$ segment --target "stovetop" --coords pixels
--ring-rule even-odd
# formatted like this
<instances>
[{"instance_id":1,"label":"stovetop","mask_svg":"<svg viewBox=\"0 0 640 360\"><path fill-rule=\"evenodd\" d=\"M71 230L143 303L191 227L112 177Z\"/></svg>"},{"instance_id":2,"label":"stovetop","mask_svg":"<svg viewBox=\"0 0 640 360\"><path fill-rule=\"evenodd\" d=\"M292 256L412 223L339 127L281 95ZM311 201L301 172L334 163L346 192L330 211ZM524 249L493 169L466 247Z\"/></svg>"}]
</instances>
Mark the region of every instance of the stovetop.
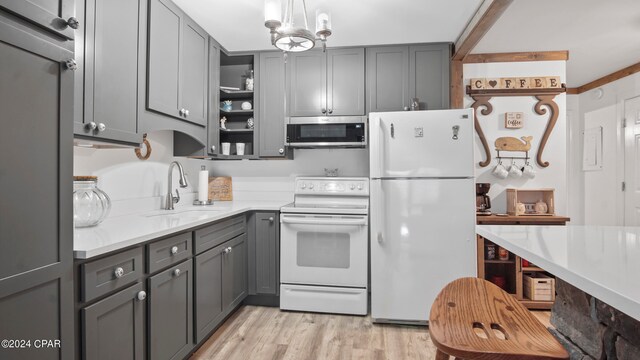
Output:
<instances>
[{"instance_id":1,"label":"stovetop","mask_svg":"<svg viewBox=\"0 0 640 360\"><path fill-rule=\"evenodd\" d=\"M284 213L334 214L357 214L364 215L368 214L369 188L369 179L358 177L298 177L296 181L295 198L293 203L284 206L281 210Z\"/></svg>"}]
</instances>

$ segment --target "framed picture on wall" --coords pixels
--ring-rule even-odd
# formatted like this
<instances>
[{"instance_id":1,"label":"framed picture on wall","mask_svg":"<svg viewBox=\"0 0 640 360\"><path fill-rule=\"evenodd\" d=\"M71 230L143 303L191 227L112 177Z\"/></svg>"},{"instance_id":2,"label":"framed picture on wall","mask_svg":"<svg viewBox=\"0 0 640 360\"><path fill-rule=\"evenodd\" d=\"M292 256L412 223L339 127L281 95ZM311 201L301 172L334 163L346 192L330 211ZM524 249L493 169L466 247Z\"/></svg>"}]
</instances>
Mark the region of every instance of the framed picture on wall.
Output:
<instances>
[{"instance_id":1,"label":"framed picture on wall","mask_svg":"<svg viewBox=\"0 0 640 360\"><path fill-rule=\"evenodd\" d=\"M585 129L583 139L583 171L601 171L603 167L603 148L603 126L597 126L589 129Z\"/></svg>"}]
</instances>

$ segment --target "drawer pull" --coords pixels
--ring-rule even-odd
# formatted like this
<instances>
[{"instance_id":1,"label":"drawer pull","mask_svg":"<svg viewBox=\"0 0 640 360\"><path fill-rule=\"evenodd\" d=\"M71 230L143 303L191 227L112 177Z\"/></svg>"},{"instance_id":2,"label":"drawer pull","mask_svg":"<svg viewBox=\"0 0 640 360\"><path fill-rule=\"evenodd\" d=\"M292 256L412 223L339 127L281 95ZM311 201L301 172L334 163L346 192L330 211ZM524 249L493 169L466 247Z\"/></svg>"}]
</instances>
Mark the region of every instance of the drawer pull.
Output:
<instances>
[{"instance_id":1,"label":"drawer pull","mask_svg":"<svg viewBox=\"0 0 640 360\"><path fill-rule=\"evenodd\" d=\"M180 276L181 273L180 269L176 269L173 271L173 275L177 277Z\"/></svg>"},{"instance_id":2,"label":"drawer pull","mask_svg":"<svg viewBox=\"0 0 640 360\"><path fill-rule=\"evenodd\" d=\"M124 276L124 269L121 267L117 267L114 271L114 276L117 278L122 278L120 277Z\"/></svg>"},{"instance_id":3,"label":"drawer pull","mask_svg":"<svg viewBox=\"0 0 640 360\"><path fill-rule=\"evenodd\" d=\"M228 247L224 249L223 252L225 254L227 254L231 252L232 250L232 248L230 247Z\"/></svg>"},{"instance_id":4,"label":"drawer pull","mask_svg":"<svg viewBox=\"0 0 640 360\"><path fill-rule=\"evenodd\" d=\"M137 298L140 302L141 301L145 300L147 295L145 291L140 291L139 293L138 291Z\"/></svg>"},{"instance_id":5,"label":"drawer pull","mask_svg":"<svg viewBox=\"0 0 640 360\"><path fill-rule=\"evenodd\" d=\"M173 255L177 254L178 250L178 247L177 246L173 246L171 249L171 254Z\"/></svg>"}]
</instances>

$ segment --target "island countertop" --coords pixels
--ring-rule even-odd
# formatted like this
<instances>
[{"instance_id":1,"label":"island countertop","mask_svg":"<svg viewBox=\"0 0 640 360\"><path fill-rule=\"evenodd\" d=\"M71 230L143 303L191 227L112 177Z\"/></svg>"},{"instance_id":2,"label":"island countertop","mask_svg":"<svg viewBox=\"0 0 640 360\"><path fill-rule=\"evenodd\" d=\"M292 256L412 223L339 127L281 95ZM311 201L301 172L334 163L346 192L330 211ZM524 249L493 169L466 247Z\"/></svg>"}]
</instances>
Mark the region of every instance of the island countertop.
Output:
<instances>
[{"instance_id":1,"label":"island countertop","mask_svg":"<svg viewBox=\"0 0 640 360\"><path fill-rule=\"evenodd\" d=\"M546 270L555 276L563 280L640 321L640 227L602 226L579 226L575 225L557 226L519 225L514 226L500 225L476 225L476 233L485 238Z\"/></svg>"}]
</instances>

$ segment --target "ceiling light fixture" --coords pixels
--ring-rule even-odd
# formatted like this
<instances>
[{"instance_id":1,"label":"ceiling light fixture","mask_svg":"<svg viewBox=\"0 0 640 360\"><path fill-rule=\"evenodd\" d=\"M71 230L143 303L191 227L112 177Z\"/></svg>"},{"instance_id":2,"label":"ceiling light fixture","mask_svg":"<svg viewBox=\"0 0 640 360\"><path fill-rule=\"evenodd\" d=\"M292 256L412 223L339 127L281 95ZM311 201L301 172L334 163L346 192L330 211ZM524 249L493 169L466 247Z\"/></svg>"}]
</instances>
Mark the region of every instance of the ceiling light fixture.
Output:
<instances>
[{"instance_id":1,"label":"ceiling light fixture","mask_svg":"<svg viewBox=\"0 0 640 360\"><path fill-rule=\"evenodd\" d=\"M296 0L287 0L284 18L280 17L282 8L281 0L265 0L265 27L270 29L272 45L286 52L300 52L309 50L314 48L317 40L322 42L323 52L326 48L326 38L332 34L331 27L331 19L329 13L318 9L316 12L316 30L315 35L309 30L306 5L305 0L298 0L302 2L302 16L304 20L304 27L295 25L294 18L294 3Z\"/></svg>"}]
</instances>

